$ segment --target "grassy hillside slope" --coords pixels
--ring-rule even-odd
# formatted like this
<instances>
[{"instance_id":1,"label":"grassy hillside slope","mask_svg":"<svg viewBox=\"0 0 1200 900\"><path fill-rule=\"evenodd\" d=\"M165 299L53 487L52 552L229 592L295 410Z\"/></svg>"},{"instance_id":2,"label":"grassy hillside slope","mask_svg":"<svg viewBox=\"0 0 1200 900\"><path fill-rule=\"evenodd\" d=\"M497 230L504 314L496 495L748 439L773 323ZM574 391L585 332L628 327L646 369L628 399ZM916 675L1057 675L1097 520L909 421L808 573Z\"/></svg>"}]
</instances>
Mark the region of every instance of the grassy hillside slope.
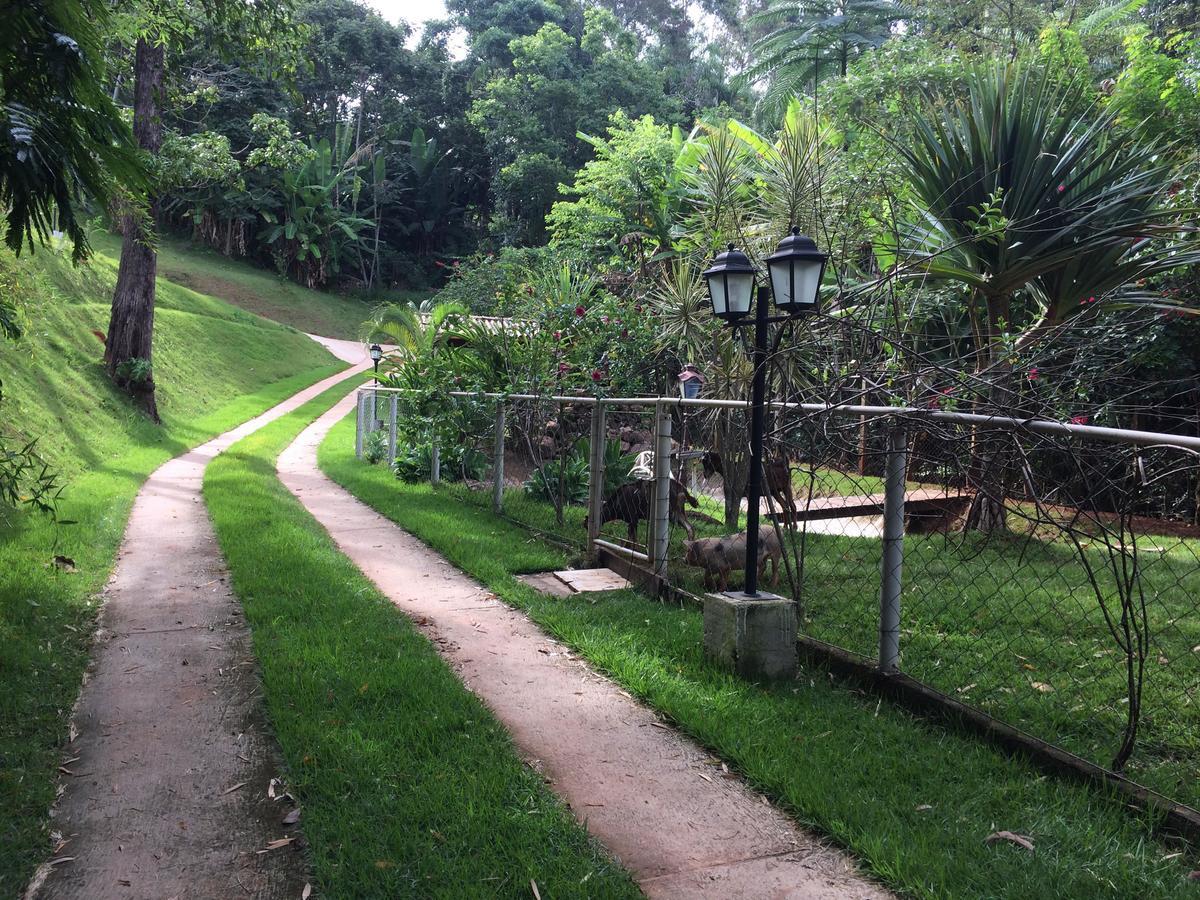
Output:
<instances>
[{"instance_id":1,"label":"grassy hillside slope","mask_svg":"<svg viewBox=\"0 0 1200 900\"><path fill-rule=\"evenodd\" d=\"M309 289L279 277L272 272L224 257L210 250L194 248L180 241L164 240L160 246L159 277L202 293L219 297L242 309L294 327L303 332L344 339L356 339L362 322L367 318L374 304L355 297L333 294ZM114 257L119 257L119 240L105 233L94 238L94 245ZM418 302L428 296L428 292L394 291L378 299L392 301L413 300Z\"/></svg>"},{"instance_id":2,"label":"grassy hillside slope","mask_svg":"<svg viewBox=\"0 0 1200 900\"><path fill-rule=\"evenodd\" d=\"M133 498L145 477L164 461L250 417L344 366L298 331L265 320L225 302L160 280L155 339L155 368L163 426L152 425L112 388L100 367L103 345L94 332L107 328L108 306L115 277L116 259L101 252L89 266L78 268L47 250L19 260L0 249L0 291L21 308L25 337L16 342L0 341L0 377L5 395L0 403L0 432L9 446L35 436L41 455L60 472L65 486L59 515L74 524L55 525L42 516L0 508L0 773L0 896L15 896L38 862L49 853L47 810L51 804L69 712L79 688L97 607L94 596L109 574ZM73 572L54 565L56 554L74 560ZM174 254L175 265L187 266L187 256Z\"/></svg>"}]
</instances>

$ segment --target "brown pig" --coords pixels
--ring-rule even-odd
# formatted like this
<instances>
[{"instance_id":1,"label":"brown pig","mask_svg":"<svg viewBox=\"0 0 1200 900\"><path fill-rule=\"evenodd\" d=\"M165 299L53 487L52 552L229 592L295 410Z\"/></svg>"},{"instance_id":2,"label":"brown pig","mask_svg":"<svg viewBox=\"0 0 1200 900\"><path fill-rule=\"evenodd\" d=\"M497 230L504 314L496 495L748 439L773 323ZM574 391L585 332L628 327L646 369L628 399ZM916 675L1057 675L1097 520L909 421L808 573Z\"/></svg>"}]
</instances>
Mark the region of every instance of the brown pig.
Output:
<instances>
[{"instance_id":1,"label":"brown pig","mask_svg":"<svg viewBox=\"0 0 1200 900\"><path fill-rule=\"evenodd\" d=\"M720 591L727 591L730 571L744 569L746 562L746 533L739 534L684 541L685 560L687 564L703 569L705 589L712 589L715 583ZM759 531L758 562L760 579L765 575L768 559L772 564L772 586L777 585L782 558L782 547L775 529L770 526L761 526Z\"/></svg>"}]
</instances>

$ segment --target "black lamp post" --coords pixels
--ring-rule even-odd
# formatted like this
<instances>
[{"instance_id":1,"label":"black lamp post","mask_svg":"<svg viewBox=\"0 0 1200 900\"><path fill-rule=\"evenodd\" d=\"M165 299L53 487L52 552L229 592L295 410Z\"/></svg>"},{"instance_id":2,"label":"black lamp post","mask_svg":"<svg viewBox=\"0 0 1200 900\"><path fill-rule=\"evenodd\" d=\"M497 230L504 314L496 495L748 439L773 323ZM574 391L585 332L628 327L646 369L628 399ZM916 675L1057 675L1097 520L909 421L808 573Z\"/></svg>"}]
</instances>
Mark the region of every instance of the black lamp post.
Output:
<instances>
[{"instance_id":1,"label":"black lamp post","mask_svg":"<svg viewBox=\"0 0 1200 900\"><path fill-rule=\"evenodd\" d=\"M375 343L369 347L369 353L374 365L374 384L378 387L378 368L383 355L383 350L379 344Z\"/></svg>"},{"instance_id":2,"label":"black lamp post","mask_svg":"<svg viewBox=\"0 0 1200 900\"><path fill-rule=\"evenodd\" d=\"M731 244L703 274L707 282L714 314L736 329L751 323L740 321L748 314L754 299L754 334L750 448L751 456L747 492L746 564L744 595L758 597L759 506L761 500L768 324L787 321L805 312L817 312L819 291L827 259L811 239L794 228L767 260L769 286L755 284L758 272L746 255ZM773 293L776 307L785 314L771 317L768 307Z\"/></svg>"}]
</instances>

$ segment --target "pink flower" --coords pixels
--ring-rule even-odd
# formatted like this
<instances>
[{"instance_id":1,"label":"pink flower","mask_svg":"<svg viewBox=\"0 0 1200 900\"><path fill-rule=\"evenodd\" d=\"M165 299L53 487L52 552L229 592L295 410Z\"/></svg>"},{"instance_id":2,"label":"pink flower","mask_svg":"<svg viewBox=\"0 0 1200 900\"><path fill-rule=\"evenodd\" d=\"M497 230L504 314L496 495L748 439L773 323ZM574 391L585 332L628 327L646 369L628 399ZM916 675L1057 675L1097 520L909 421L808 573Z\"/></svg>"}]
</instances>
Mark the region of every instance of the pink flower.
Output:
<instances>
[{"instance_id":1,"label":"pink flower","mask_svg":"<svg viewBox=\"0 0 1200 900\"><path fill-rule=\"evenodd\" d=\"M1063 193L1066 189L1064 184L1060 184L1057 189L1058 194L1059 193Z\"/></svg>"},{"instance_id":2,"label":"pink flower","mask_svg":"<svg viewBox=\"0 0 1200 900\"><path fill-rule=\"evenodd\" d=\"M605 325L609 324L609 317L606 315L602 315L601 318L601 323Z\"/></svg>"},{"instance_id":3,"label":"pink flower","mask_svg":"<svg viewBox=\"0 0 1200 900\"><path fill-rule=\"evenodd\" d=\"M1089 420L1089 415L1077 415L1071 417L1069 421L1071 424L1082 425L1088 424Z\"/></svg>"},{"instance_id":4,"label":"pink flower","mask_svg":"<svg viewBox=\"0 0 1200 900\"><path fill-rule=\"evenodd\" d=\"M570 365L564 362L559 364L558 369L558 373L560 376L568 372L570 368Z\"/></svg>"},{"instance_id":5,"label":"pink flower","mask_svg":"<svg viewBox=\"0 0 1200 900\"><path fill-rule=\"evenodd\" d=\"M582 317L585 315L586 311L585 307L582 305L578 305L575 309L575 315L578 317Z\"/></svg>"},{"instance_id":6,"label":"pink flower","mask_svg":"<svg viewBox=\"0 0 1200 900\"><path fill-rule=\"evenodd\" d=\"M621 334L621 338L624 340L629 338L629 332L627 328L622 330Z\"/></svg>"},{"instance_id":7,"label":"pink flower","mask_svg":"<svg viewBox=\"0 0 1200 900\"><path fill-rule=\"evenodd\" d=\"M636 313L641 313L642 311L642 307L639 303L638 305L635 305L634 309Z\"/></svg>"},{"instance_id":8,"label":"pink flower","mask_svg":"<svg viewBox=\"0 0 1200 900\"><path fill-rule=\"evenodd\" d=\"M561 339L562 334L561 331L554 331L553 336L556 341Z\"/></svg>"},{"instance_id":9,"label":"pink flower","mask_svg":"<svg viewBox=\"0 0 1200 900\"><path fill-rule=\"evenodd\" d=\"M1033 367L1028 370L1027 376L1031 380L1036 380L1039 376L1039 371L1037 367Z\"/></svg>"}]
</instances>

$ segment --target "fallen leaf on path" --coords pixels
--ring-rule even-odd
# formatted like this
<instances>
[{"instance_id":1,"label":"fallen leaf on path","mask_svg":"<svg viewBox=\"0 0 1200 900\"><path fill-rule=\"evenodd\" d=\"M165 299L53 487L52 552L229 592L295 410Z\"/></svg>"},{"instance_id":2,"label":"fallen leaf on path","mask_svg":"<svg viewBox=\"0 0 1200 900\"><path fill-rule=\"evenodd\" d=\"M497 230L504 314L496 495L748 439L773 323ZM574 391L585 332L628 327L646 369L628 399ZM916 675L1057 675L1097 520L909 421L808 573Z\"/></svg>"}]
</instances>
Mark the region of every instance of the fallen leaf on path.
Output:
<instances>
[{"instance_id":1,"label":"fallen leaf on path","mask_svg":"<svg viewBox=\"0 0 1200 900\"><path fill-rule=\"evenodd\" d=\"M263 849L256 851L256 853L260 855L280 848L290 844L296 839L292 837L287 837L268 842L267 846Z\"/></svg>"},{"instance_id":2,"label":"fallen leaf on path","mask_svg":"<svg viewBox=\"0 0 1200 900\"><path fill-rule=\"evenodd\" d=\"M76 857L59 857L49 861L48 865L52 866L56 866L66 862L73 861Z\"/></svg>"},{"instance_id":3,"label":"fallen leaf on path","mask_svg":"<svg viewBox=\"0 0 1200 900\"><path fill-rule=\"evenodd\" d=\"M1005 830L992 833L985 838L985 843L992 844L1002 841L1004 841L1014 844L1032 852L1034 849L1033 841L1029 837Z\"/></svg>"},{"instance_id":4,"label":"fallen leaf on path","mask_svg":"<svg viewBox=\"0 0 1200 900\"><path fill-rule=\"evenodd\" d=\"M701 778L710 783L714 783L713 782L712 778L707 775L703 773L697 773Z\"/></svg>"},{"instance_id":5,"label":"fallen leaf on path","mask_svg":"<svg viewBox=\"0 0 1200 900\"><path fill-rule=\"evenodd\" d=\"M532 891L535 900L541 900L541 896L539 891L535 880L531 878L530 884Z\"/></svg>"},{"instance_id":6,"label":"fallen leaf on path","mask_svg":"<svg viewBox=\"0 0 1200 900\"><path fill-rule=\"evenodd\" d=\"M295 808L287 813L282 819L282 824L287 825L294 825L299 821L301 814L300 808Z\"/></svg>"},{"instance_id":7,"label":"fallen leaf on path","mask_svg":"<svg viewBox=\"0 0 1200 900\"><path fill-rule=\"evenodd\" d=\"M221 793L224 795L231 793L245 786L249 782L242 782L232 786Z\"/></svg>"},{"instance_id":8,"label":"fallen leaf on path","mask_svg":"<svg viewBox=\"0 0 1200 900\"><path fill-rule=\"evenodd\" d=\"M657 722L653 722L649 723L654 727L657 727L666 730L670 730L670 726L663 723Z\"/></svg>"},{"instance_id":9,"label":"fallen leaf on path","mask_svg":"<svg viewBox=\"0 0 1200 900\"><path fill-rule=\"evenodd\" d=\"M302 890L301 896L301 900L307 900L311 895L312 891L311 884L306 883Z\"/></svg>"},{"instance_id":10,"label":"fallen leaf on path","mask_svg":"<svg viewBox=\"0 0 1200 900\"><path fill-rule=\"evenodd\" d=\"M1046 693L1054 691L1054 688L1049 684L1041 682L1031 682L1031 687L1038 691Z\"/></svg>"}]
</instances>

